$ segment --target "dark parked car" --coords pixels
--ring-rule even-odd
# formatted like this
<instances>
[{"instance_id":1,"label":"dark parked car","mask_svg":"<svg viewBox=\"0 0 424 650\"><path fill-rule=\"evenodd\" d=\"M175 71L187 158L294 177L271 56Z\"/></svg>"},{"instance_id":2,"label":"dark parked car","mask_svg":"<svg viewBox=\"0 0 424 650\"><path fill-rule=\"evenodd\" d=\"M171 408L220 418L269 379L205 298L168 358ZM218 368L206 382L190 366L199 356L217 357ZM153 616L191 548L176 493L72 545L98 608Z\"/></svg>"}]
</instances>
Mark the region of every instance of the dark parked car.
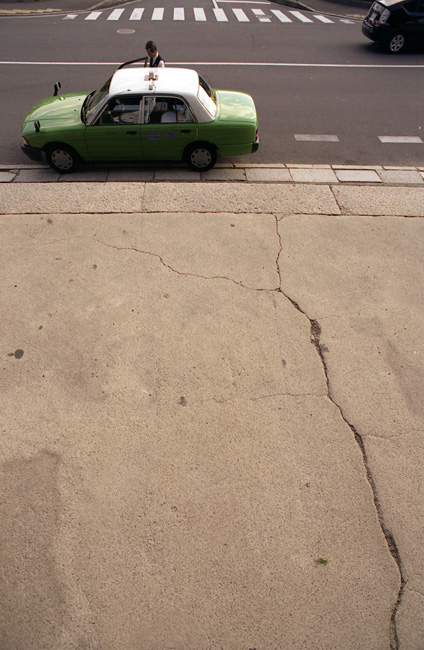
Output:
<instances>
[{"instance_id":1,"label":"dark parked car","mask_svg":"<svg viewBox=\"0 0 424 650\"><path fill-rule=\"evenodd\" d=\"M424 0L378 0L373 3L362 25L362 31L365 36L385 47L390 53L395 54L403 50L407 44L424 45Z\"/></svg>"}]
</instances>

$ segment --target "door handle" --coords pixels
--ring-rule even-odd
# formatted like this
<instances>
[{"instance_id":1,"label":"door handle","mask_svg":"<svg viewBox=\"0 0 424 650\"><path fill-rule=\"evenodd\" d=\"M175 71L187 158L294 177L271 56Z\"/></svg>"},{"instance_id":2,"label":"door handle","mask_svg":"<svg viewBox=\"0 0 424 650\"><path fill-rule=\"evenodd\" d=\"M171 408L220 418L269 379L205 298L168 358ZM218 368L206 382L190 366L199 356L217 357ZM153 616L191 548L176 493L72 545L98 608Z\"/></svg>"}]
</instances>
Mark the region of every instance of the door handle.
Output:
<instances>
[{"instance_id":1,"label":"door handle","mask_svg":"<svg viewBox=\"0 0 424 650\"><path fill-rule=\"evenodd\" d=\"M181 133L182 133L186 134L191 133L191 129L181 129Z\"/></svg>"},{"instance_id":2,"label":"door handle","mask_svg":"<svg viewBox=\"0 0 424 650\"><path fill-rule=\"evenodd\" d=\"M137 133L137 131L127 131L126 133L130 135L136 135Z\"/></svg>"}]
</instances>

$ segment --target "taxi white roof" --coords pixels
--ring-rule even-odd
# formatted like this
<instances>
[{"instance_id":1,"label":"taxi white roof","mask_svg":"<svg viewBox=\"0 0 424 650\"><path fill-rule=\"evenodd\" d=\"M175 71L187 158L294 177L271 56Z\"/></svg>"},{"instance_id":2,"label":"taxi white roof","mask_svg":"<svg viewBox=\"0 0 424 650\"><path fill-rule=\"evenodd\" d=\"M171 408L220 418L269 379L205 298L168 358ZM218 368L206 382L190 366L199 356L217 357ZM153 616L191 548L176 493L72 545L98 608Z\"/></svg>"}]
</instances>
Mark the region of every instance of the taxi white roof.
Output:
<instances>
[{"instance_id":1,"label":"taxi white roof","mask_svg":"<svg viewBox=\"0 0 424 650\"><path fill-rule=\"evenodd\" d=\"M109 89L109 95L113 96L119 94L128 93L176 95L183 95L189 98L197 95L199 84L198 74L195 70L180 68L155 68L130 66L126 68L118 69L112 77ZM157 79L153 80L148 78L153 72Z\"/></svg>"}]
</instances>

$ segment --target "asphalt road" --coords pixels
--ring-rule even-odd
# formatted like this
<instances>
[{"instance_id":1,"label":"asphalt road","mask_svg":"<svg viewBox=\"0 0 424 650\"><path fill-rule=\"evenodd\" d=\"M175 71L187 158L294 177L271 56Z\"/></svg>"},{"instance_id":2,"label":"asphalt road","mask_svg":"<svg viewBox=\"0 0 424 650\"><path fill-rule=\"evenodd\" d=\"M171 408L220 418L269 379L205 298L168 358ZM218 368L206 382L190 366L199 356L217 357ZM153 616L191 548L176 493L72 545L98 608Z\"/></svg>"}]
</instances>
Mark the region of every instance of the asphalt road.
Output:
<instances>
[{"instance_id":1,"label":"asphalt road","mask_svg":"<svg viewBox=\"0 0 424 650\"><path fill-rule=\"evenodd\" d=\"M195 6L204 10L204 20L196 20L192 5L185 5L184 20L175 20L174 3L147 0L142 3L144 14L139 20L131 20L133 9L141 6L139 1L122 5L122 12L113 19L112 8L99 10L95 20L87 20L91 11L71 10L72 5L61 3L58 15L43 15L36 17L9 16L1 19L0 72L3 91L0 101L5 133L0 142L0 164L17 164L27 161L19 149L20 122L32 104L51 93L55 80L61 80L63 93L99 87L120 62L143 55L146 39L155 38L168 65L180 64L196 68L216 87L243 90L254 96L259 115L261 145L254 162L286 162L415 165L422 163L424 149L422 107L424 100L424 52L411 52L395 57L380 51L361 35L361 19L349 17L295 10L276 4L196 1ZM164 8L163 20L152 20L157 3ZM414 138L412 142L382 142L381 138ZM214 7L222 10L228 20L220 21ZM46 8L45 2L20 4L40 8ZM281 23L281 14L289 21Z\"/></svg>"}]
</instances>

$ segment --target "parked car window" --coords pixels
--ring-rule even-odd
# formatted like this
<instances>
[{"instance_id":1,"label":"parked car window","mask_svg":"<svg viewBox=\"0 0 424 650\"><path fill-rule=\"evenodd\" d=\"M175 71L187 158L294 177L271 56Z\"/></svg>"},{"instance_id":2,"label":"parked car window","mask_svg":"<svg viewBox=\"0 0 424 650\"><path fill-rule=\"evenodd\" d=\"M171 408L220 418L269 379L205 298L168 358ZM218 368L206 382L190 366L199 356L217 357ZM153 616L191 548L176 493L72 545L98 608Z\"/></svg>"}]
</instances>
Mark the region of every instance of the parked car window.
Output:
<instances>
[{"instance_id":1,"label":"parked car window","mask_svg":"<svg viewBox=\"0 0 424 650\"><path fill-rule=\"evenodd\" d=\"M140 124L140 97L128 96L124 97L116 97L111 100L104 109L96 123L101 125L106 124L110 125L129 124Z\"/></svg>"},{"instance_id":2,"label":"parked car window","mask_svg":"<svg viewBox=\"0 0 424 650\"><path fill-rule=\"evenodd\" d=\"M193 116L188 106L181 98L165 96L149 96L144 98L144 124L151 124L190 123L194 122Z\"/></svg>"}]
</instances>

